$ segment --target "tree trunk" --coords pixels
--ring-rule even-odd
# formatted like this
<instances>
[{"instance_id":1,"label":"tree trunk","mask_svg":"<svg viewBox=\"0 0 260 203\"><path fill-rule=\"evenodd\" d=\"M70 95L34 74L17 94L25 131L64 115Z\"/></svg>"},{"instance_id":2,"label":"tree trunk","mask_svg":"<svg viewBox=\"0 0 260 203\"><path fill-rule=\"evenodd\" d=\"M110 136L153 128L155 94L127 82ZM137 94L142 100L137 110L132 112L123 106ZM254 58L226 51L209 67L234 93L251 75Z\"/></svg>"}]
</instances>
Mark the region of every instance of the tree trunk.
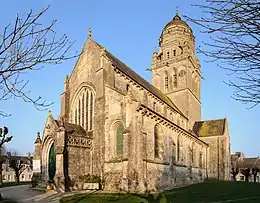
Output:
<instances>
[{"instance_id":1,"label":"tree trunk","mask_svg":"<svg viewBox=\"0 0 260 203\"><path fill-rule=\"evenodd\" d=\"M4 184L3 183L2 176L2 172L3 158L2 151L2 147L0 145L0 185Z\"/></svg>"},{"instance_id":2,"label":"tree trunk","mask_svg":"<svg viewBox=\"0 0 260 203\"><path fill-rule=\"evenodd\" d=\"M17 171L15 171L15 174L16 178L15 182L18 183L20 182L19 176L19 172Z\"/></svg>"}]
</instances>

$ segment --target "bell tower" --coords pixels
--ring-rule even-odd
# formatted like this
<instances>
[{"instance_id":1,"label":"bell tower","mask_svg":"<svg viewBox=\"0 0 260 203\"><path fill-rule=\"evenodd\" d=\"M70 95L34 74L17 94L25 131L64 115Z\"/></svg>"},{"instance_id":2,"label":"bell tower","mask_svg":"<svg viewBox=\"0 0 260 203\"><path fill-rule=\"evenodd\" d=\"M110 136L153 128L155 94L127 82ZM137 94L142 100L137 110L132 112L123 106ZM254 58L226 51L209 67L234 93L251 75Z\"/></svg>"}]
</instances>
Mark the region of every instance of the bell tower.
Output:
<instances>
[{"instance_id":1,"label":"bell tower","mask_svg":"<svg viewBox=\"0 0 260 203\"><path fill-rule=\"evenodd\" d=\"M195 121L201 120L201 106L200 97L201 77L200 64L195 52L195 38L191 29L187 23L183 21L177 11L175 16L164 28L159 39L159 51L154 51L152 59L152 65L151 69L152 73L152 84L168 96L176 105L189 119L189 128L192 128Z\"/></svg>"}]
</instances>

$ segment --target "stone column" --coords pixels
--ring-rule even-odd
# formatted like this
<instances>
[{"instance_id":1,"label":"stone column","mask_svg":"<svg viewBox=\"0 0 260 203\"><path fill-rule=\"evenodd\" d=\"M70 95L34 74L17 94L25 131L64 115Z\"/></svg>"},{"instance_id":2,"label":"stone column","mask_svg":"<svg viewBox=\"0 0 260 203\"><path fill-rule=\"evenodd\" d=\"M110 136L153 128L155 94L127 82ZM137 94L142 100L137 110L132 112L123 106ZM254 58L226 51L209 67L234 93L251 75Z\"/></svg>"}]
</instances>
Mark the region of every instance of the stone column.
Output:
<instances>
[{"instance_id":1,"label":"stone column","mask_svg":"<svg viewBox=\"0 0 260 203\"><path fill-rule=\"evenodd\" d=\"M129 190L131 192L144 193L145 191L144 180L144 176L143 153L144 155L143 148L144 150L143 142L142 121L142 117L141 113L135 113L132 120L131 132L129 145L129 155L128 178L131 182Z\"/></svg>"},{"instance_id":2,"label":"stone column","mask_svg":"<svg viewBox=\"0 0 260 203\"><path fill-rule=\"evenodd\" d=\"M65 178L64 171L64 158L65 140L65 131L64 127L61 127L57 130L56 139L55 151L56 155L56 171L54 179L56 187L61 190L64 191L66 190Z\"/></svg>"}]
</instances>

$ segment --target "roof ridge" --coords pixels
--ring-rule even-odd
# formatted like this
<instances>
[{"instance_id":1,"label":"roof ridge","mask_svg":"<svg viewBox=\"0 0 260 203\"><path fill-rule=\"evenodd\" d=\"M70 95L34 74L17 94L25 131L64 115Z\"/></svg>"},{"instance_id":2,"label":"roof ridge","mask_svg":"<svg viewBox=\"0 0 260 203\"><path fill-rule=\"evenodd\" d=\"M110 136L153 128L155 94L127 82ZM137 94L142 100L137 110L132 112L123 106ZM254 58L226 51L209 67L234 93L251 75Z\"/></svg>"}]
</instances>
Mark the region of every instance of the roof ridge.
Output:
<instances>
[{"instance_id":1,"label":"roof ridge","mask_svg":"<svg viewBox=\"0 0 260 203\"><path fill-rule=\"evenodd\" d=\"M205 120L197 121L194 122L201 122L214 121L221 120L225 120L225 118L219 118L215 119Z\"/></svg>"},{"instance_id":2,"label":"roof ridge","mask_svg":"<svg viewBox=\"0 0 260 203\"><path fill-rule=\"evenodd\" d=\"M142 86L153 94L162 101L170 106L183 116L186 118L187 118L184 114L173 102L169 97L160 90L153 85L148 81L145 79L126 64L119 59L106 49L105 50L106 56L112 61L110 62L118 63L117 65L122 67L117 67L116 64L112 64L118 68L123 72L130 77L131 77L131 74L135 74L136 77L140 77L138 78L142 81L137 81L133 78L131 79L135 80L138 84ZM121 66L123 66L130 71L130 74L128 73L125 73L122 69L123 67ZM98 44L96 41L95 43L102 48L103 46ZM146 87L144 86L150 86L150 88ZM144 84L141 84L142 83Z\"/></svg>"}]
</instances>

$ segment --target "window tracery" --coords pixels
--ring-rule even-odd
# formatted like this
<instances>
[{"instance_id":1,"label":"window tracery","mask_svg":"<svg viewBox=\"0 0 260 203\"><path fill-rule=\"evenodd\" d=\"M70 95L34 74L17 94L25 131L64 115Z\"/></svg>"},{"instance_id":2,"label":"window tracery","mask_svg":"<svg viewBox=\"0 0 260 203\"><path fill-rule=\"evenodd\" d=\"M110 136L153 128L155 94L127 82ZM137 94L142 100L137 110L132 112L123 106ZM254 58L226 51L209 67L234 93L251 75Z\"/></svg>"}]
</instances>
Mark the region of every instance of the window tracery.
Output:
<instances>
[{"instance_id":1,"label":"window tracery","mask_svg":"<svg viewBox=\"0 0 260 203\"><path fill-rule=\"evenodd\" d=\"M94 115L94 95L93 91L90 88L86 88L82 90L81 91L75 101L74 110L74 123L81 126L87 131L91 131L93 129L94 121L93 123Z\"/></svg>"}]
</instances>

